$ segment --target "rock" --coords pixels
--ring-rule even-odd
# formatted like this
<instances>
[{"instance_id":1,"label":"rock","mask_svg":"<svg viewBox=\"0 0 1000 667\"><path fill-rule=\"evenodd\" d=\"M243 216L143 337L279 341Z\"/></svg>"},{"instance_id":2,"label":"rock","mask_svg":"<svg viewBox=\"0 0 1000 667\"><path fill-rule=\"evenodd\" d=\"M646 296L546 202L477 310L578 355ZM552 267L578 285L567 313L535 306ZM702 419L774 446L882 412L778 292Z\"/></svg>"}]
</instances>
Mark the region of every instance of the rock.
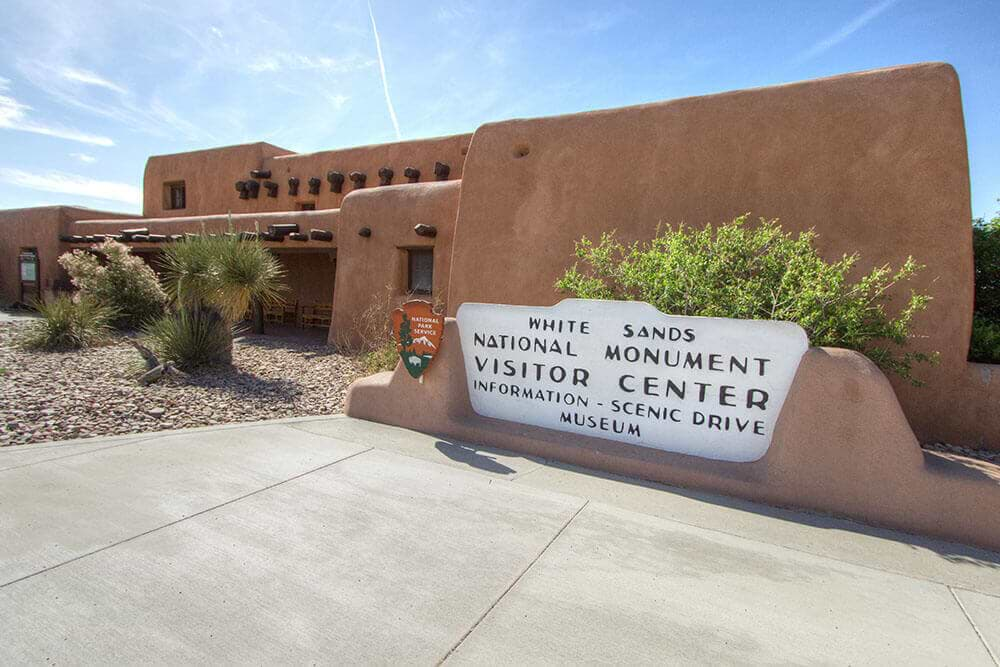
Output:
<instances>
[{"instance_id":1,"label":"rock","mask_svg":"<svg viewBox=\"0 0 1000 667\"><path fill-rule=\"evenodd\" d=\"M0 446L68 439L73 437L111 435L298 416L335 414L342 411L347 386L362 374L357 359L338 353L321 341L311 341L302 337L282 338L248 335L233 346L233 367L208 369L185 375L166 364L155 385L140 384L125 369L136 362L137 352L126 339L84 352L59 354L28 352L12 344L17 325L0 324L0 367L18 370L3 376L3 390L0 394Z\"/></svg>"},{"instance_id":2,"label":"rock","mask_svg":"<svg viewBox=\"0 0 1000 667\"><path fill-rule=\"evenodd\" d=\"M145 386L157 381L165 373L166 368L162 363L143 374L138 380L139 384Z\"/></svg>"}]
</instances>

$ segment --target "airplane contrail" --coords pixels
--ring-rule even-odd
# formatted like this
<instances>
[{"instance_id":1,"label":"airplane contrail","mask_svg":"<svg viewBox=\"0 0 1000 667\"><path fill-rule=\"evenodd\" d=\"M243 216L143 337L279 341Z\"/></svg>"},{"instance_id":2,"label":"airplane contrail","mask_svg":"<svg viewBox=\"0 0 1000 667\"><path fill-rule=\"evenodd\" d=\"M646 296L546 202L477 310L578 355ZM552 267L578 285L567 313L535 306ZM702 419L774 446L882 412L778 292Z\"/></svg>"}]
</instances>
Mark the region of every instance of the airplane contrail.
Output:
<instances>
[{"instance_id":1,"label":"airplane contrail","mask_svg":"<svg viewBox=\"0 0 1000 667\"><path fill-rule=\"evenodd\" d=\"M382 83L388 111L395 130L397 140L401 140L401 134L398 121L391 98L387 81L384 61L381 48L380 41L374 16L371 1L367 1L374 37L377 53Z\"/></svg>"}]
</instances>

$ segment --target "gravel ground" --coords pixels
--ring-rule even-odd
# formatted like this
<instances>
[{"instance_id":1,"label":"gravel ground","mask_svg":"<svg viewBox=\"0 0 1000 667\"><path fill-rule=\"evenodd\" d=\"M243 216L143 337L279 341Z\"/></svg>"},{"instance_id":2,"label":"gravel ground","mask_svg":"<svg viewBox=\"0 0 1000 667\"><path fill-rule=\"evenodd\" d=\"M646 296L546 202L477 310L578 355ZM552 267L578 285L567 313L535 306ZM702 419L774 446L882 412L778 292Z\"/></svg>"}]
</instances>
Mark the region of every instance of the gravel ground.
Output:
<instances>
[{"instance_id":1,"label":"gravel ground","mask_svg":"<svg viewBox=\"0 0 1000 667\"><path fill-rule=\"evenodd\" d=\"M185 381L169 378L144 388L135 382L143 367L136 351L125 342L71 353L42 353L19 350L12 342L16 332L27 325L24 321L0 321L0 446L104 435L112 435L289 417L341 413L349 384L364 373L356 358L339 354L316 338L246 335L234 343L234 367L191 374ZM1000 452L936 443L924 443L924 449L1000 464Z\"/></svg>"},{"instance_id":2,"label":"gravel ground","mask_svg":"<svg viewBox=\"0 0 1000 667\"><path fill-rule=\"evenodd\" d=\"M27 325L22 322L0 322L0 446L106 435L112 435L298 416L334 414L342 411L348 385L363 373L356 359L342 355L319 340L301 337L245 336L235 342L233 367L200 372L183 379L168 378L149 386L138 386L136 379L144 367L135 349L122 340L108 346L67 353L24 352L14 345L14 336Z\"/></svg>"}]
</instances>

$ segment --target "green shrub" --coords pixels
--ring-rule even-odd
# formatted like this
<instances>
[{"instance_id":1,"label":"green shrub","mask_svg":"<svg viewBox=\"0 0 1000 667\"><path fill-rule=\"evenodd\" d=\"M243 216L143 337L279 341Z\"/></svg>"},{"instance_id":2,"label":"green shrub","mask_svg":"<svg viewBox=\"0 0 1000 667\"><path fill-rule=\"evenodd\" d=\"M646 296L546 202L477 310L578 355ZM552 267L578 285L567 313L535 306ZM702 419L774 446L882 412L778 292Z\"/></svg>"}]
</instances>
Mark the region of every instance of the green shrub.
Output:
<instances>
[{"instance_id":1,"label":"green shrub","mask_svg":"<svg viewBox=\"0 0 1000 667\"><path fill-rule=\"evenodd\" d=\"M1000 364L1000 212L988 222L980 219L973 221L973 244L974 248L975 300L973 326L969 357L972 361Z\"/></svg>"},{"instance_id":2,"label":"green shrub","mask_svg":"<svg viewBox=\"0 0 1000 667\"><path fill-rule=\"evenodd\" d=\"M608 233L596 244L585 237L576 244L576 255L588 268L583 271L575 264L556 282L557 289L584 298L646 301L667 314L793 321L804 328L812 345L843 347L863 352L886 371L894 372L918 385L911 372L915 363L933 361L936 355L902 349L911 338L910 327L914 315L925 309L930 297L913 291L896 315L887 314L888 290L909 280L921 268L910 258L895 272L887 264L853 280L850 275L859 258L854 254L828 264L815 251L813 230L794 236L783 232L776 220L763 220L755 227L748 226L744 215L727 224L698 230L684 226L662 229L652 241L625 246Z\"/></svg>"},{"instance_id":3,"label":"green shrub","mask_svg":"<svg viewBox=\"0 0 1000 667\"><path fill-rule=\"evenodd\" d=\"M61 255L58 261L70 276L73 284L82 294L93 298L117 311L113 325L120 328L136 328L164 314L167 297L159 282L155 273L141 258L132 255L129 247L110 239L96 246L95 251L103 257L103 262L92 253L78 250Z\"/></svg>"},{"instance_id":4,"label":"green shrub","mask_svg":"<svg viewBox=\"0 0 1000 667\"><path fill-rule=\"evenodd\" d=\"M981 317L1000 324L1000 212L988 223L982 219L974 221L973 232L973 241L975 261L975 311Z\"/></svg>"},{"instance_id":5,"label":"green shrub","mask_svg":"<svg viewBox=\"0 0 1000 667\"><path fill-rule=\"evenodd\" d=\"M84 348L100 343L108 336L112 329L111 324L116 315L113 309L88 296L82 296L75 300L68 296L63 295L49 301L38 302L34 305L41 317L29 325L29 329L22 337L20 342L23 347L34 350L61 351Z\"/></svg>"},{"instance_id":6,"label":"green shrub","mask_svg":"<svg viewBox=\"0 0 1000 667\"><path fill-rule=\"evenodd\" d=\"M395 343L392 339L387 339L379 346L364 353L362 359L363 367L368 374L394 370L399 359L399 354Z\"/></svg>"},{"instance_id":7,"label":"green shrub","mask_svg":"<svg viewBox=\"0 0 1000 667\"><path fill-rule=\"evenodd\" d=\"M232 355L232 333L230 323L214 308L181 308L165 315L145 327L143 333L149 345L157 355L161 362L172 361L180 368L187 370L219 363L231 363Z\"/></svg>"},{"instance_id":8,"label":"green shrub","mask_svg":"<svg viewBox=\"0 0 1000 667\"><path fill-rule=\"evenodd\" d=\"M975 315L973 321L972 335L969 356L970 361L985 363L1000 363L1000 321L991 321L979 315Z\"/></svg>"}]
</instances>

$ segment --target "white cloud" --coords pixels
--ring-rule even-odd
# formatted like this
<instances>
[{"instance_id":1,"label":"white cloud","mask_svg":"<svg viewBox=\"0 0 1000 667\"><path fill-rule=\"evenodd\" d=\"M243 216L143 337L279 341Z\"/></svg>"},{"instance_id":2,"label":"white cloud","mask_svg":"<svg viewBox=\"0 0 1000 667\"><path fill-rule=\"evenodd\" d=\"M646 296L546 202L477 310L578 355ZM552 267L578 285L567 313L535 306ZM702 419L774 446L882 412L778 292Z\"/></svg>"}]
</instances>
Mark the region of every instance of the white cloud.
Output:
<instances>
[{"instance_id":1,"label":"white cloud","mask_svg":"<svg viewBox=\"0 0 1000 667\"><path fill-rule=\"evenodd\" d=\"M0 128L49 136L87 144L102 146L114 146L114 141L107 137L86 133L70 128L54 125L48 125L34 120L29 117L28 113L32 108L7 95L0 95ZM0 85L0 91L6 92L9 82L5 78Z\"/></svg>"},{"instance_id":2,"label":"white cloud","mask_svg":"<svg viewBox=\"0 0 1000 667\"><path fill-rule=\"evenodd\" d=\"M350 97L342 94L335 94L325 93L325 98L334 109L339 110L350 100Z\"/></svg>"},{"instance_id":3,"label":"white cloud","mask_svg":"<svg viewBox=\"0 0 1000 667\"><path fill-rule=\"evenodd\" d=\"M127 93L126 89L110 81L91 71L69 67L61 67L58 72L61 77L69 81L103 88L123 95Z\"/></svg>"},{"instance_id":4,"label":"white cloud","mask_svg":"<svg viewBox=\"0 0 1000 667\"><path fill-rule=\"evenodd\" d=\"M334 58L326 56L312 56L279 51L259 58L252 62L247 68L251 71L257 73L275 72L289 70L320 70L337 73L348 72L372 66L376 62L356 54L342 58Z\"/></svg>"},{"instance_id":5,"label":"white cloud","mask_svg":"<svg viewBox=\"0 0 1000 667\"><path fill-rule=\"evenodd\" d=\"M869 23L897 2L899 0L885 0L873 6L806 50L799 54L795 60L801 62L817 56L827 51L846 39Z\"/></svg>"},{"instance_id":6,"label":"white cloud","mask_svg":"<svg viewBox=\"0 0 1000 667\"><path fill-rule=\"evenodd\" d=\"M69 194L125 203L132 205L141 204L143 192L137 187L124 183L98 180L75 174L57 171L50 171L39 173L13 168L0 168L0 182L11 185L51 193Z\"/></svg>"},{"instance_id":7,"label":"white cloud","mask_svg":"<svg viewBox=\"0 0 1000 667\"><path fill-rule=\"evenodd\" d=\"M156 96L146 103L137 102L134 95L127 90L88 71L69 66L53 66L36 59L18 58L17 63L18 70L29 82L61 104L120 123L134 129L158 136L181 136L189 140L204 139L209 136L205 129L180 117ZM87 95L86 86L95 86L115 93L114 99L97 99ZM110 143L98 145L114 145Z\"/></svg>"},{"instance_id":8,"label":"white cloud","mask_svg":"<svg viewBox=\"0 0 1000 667\"><path fill-rule=\"evenodd\" d=\"M91 164L97 161L97 157L84 153L75 152L68 155L86 164Z\"/></svg>"}]
</instances>

